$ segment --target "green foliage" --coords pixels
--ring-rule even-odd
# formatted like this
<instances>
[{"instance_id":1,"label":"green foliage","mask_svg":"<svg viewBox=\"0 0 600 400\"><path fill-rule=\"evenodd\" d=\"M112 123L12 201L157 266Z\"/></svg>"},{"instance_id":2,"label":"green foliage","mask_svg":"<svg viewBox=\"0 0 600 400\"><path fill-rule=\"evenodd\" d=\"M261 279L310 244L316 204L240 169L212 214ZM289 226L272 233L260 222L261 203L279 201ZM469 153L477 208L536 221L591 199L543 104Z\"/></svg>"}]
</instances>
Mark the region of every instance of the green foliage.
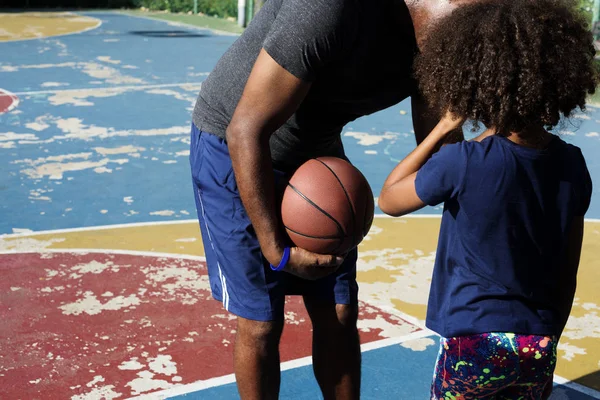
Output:
<instances>
[{"instance_id":1,"label":"green foliage","mask_svg":"<svg viewBox=\"0 0 600 400\"><path fill-rule=\"evenodd\" d=\"M237 17L237 0L198 0L198 12L211 16L226 17ZM146 8L153 11L164 10L171 12L181 12L186 13L194 10L194 0L137 0L137 6Z\"/></svg>"},{"instance_id":2,"label":"green foliage","mask_svg":"<svg viewBox=\"0 0 600 400\"><path fill-rule=\"evenodd\" d=\"M593 14L594 0L578 0L579 6L579 7L586 16L588 21L590 22L590 26L591 26Z\"/></svg>"}]
</instances>

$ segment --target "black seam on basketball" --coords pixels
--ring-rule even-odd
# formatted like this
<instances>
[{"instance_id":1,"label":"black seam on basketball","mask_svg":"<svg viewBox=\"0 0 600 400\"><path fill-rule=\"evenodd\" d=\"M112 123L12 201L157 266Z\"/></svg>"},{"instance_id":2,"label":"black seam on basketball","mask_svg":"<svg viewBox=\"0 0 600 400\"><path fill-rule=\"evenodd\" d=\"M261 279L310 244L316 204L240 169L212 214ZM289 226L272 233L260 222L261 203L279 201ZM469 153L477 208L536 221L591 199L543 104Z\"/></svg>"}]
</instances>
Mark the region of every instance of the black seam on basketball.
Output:
<instances>
[{"instance_id":1,"label":"black seam on basketball","mask_svg":"<svg viewBox=\"0 0 600 400\"><path fill-rule=\"evenodd\" d=\"M314 160L319 162L329 170L337 180L345 195L352 212L351 214L352 216L353 228L352 226L353 236L353 244L357 243L356 231L357 227L356 222L356 213L353 205L350 199L350 197L346 190L346 189L340 179L334 171L326 163L318 159Z\"/></svg>"},{"instance_id":2,"label":"black seam on basketball","mask_svg":"<svg viewBox=\"0 0 600 400\"><path fill-rule=\"evenodd\" d=\"M344 238L345 237L335 236L314 236L306 234L301 233L290 228L286 226L284 226L286 230L287 230L295 234L305 237L313 239L318 239L329 240L334 239L339 240L343 240Z\"/></svg>"},{"instance_id":3,"label":"black seam on basketball","mask_svg":"<svg viewBox=\"0 0 600 400\"><path fill-rule=\"evenodd\" d=\"M335 223L337 227L341 237L345 237L347 235L346 234L341 225L334 217L320 207L310 199L302 193L290 183L288 183L288 186L301 197L311 205L321 212Z\"/></svg>"}]
</instances>

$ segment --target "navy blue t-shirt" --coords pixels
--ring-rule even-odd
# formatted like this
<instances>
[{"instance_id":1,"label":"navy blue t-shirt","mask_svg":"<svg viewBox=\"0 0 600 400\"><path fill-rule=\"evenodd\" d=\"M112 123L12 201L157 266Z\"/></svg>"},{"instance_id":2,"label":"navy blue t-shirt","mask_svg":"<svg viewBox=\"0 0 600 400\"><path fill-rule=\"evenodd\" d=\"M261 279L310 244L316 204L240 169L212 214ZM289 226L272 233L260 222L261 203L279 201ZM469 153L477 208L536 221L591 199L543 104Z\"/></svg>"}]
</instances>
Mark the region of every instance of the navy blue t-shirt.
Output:
<instances>
[{"instance_id":1,"label":"navy blue t-shirt","mask_svg":"<svg viewBox=\"0 0 600 400\"><path fill-rule=\"evenodd\" d=\"M584 215L590 203L592 187L591 179L580 149L555 136L546 150L539 150L520 146L503 137L491 136L479 142L463 142L445 146L428 161L417 173L415 184L418 197L429 206L445 202L427 312L426 326L445 337L491 332L508 332L530 334L559 335L571 306L560 303L558 294L565 289L574 292L576 270L563 272L559 275L573 277L567 281L560 281L558 271L569 267L563 263L567 235L574 217Z\"/></svg>"}]
</instances>

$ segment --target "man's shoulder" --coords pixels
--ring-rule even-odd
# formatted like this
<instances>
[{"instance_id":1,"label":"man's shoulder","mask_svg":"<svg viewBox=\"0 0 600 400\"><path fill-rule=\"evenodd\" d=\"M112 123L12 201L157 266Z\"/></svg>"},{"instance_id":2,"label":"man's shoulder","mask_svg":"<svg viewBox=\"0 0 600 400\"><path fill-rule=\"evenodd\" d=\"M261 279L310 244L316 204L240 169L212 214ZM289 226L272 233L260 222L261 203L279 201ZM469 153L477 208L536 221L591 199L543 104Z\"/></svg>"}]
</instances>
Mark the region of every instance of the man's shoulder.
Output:
<instances>
[{"instance_id":1,"label":"man's shoulder","mask_svg":"<svg viewBox=\"0 0 600 400\"><path fill-rule=\"evenodd\" d=\"M280 5L275 14L275 19L274 28L279 30L284 29L297 30L296 34L301 37L328 36L344 35L356 28L357 18L360 14L360 10L359 3L363 0L279 0Z\"/></svg>"},{"instance_id":2,"label":"man's shoulder","mask_svg":"<svg viewBox=\"0 0 600 400\"><path fill-rule=\"evenodd\" d=\"M290 11L293 10L304 11L309 10L313 12L317 12L321 11L326 12L333 13L332 17L338 14L348 13L361 7L362 0L278 0L282 5L281 9ZM298 15L297 18L303 18L303 15Z\"/></svg>"}]
</instances>

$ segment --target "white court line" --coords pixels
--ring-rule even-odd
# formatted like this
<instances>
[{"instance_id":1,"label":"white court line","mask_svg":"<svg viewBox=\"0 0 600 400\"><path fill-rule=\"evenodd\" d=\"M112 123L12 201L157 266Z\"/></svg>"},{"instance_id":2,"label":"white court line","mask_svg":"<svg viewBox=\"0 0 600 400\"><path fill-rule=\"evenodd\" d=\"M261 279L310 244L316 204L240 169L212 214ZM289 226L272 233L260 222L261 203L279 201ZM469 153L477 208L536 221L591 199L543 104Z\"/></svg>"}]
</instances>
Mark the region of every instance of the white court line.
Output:
<instances>
[{"instance_id":1,"label":"white court line","mask_svg":"<svg viewBox=\"0 0 600 400\"><path fill-rule=\"evenodd\" d=\"M49 234L76 232L99 230L116 229L124 229L144 226L161 225L178 224L197 223L198 219L187 219L183 220L154 221L120 224L104 225L85 227L70 228L51 230L34 231L8 234L0 234L0 239L6 239L16 237L24 237ZM429 219L441 218L441 215L433 214L415 214L402 216L398 219ZM375 214L375 219L384 218L396 218L383 214ZM585 222L594 223L600 223L600 219L585 219Z\"/></svg>"},{"instance_id":2,"label":"white court line","mask_svg":"<svg viewBox=\"0 0 600 400\"><path fill-rule=\"evenodd\" d=\"M132 255L146 256L160 258L166 258L183 259L197 261L206 261L205 257L170 253L109 249L46 249L37 251L0 251L0 254L24 254L57 253L86 254L94 253L105 254ZM198 391L235 382L235 374L214 378L185 385L181 385L161 391L135 397L130 399L143 400L161 400L169 397ZM421 330L401 337L389 338L362 344L361 351L365 352L402 343L411 340L432 336L439 336L434 332L425 328L419 320L389 307L382 307L372 303L376 307L391 314L395 314L420 328ZM596 399L600 399L600 392L596 390L571 381L555 374L554 382ZM281 372L313 364L312 358L309 356L281 363Z\"/></svg>"},{"instance_id":3,"label":"white court line","mask_svg":"<svg viewBox=\"0 0 600 400\"><path fill-rule=\"evenodd\" d=\"M436 334L432 331L430 331L425 326L424 322L415 317L396 309L392 306L387 305L383 304L379 304L378 302L370 302L364 304L370 305L390 314L393 315L422 329L430 332L430 334Z\"/></svg>"},{"instance_id":4,"label":"white court line","mask_svg":"<svg viewBox=\"0 0 600 400\"><path fill-rule=\"evenodd\" d=\"M195 382L190 384L182 385L149 394L133 397L129 399L142 400L162 400L172 396L181 395L198 391L235 382L235 374L228 375ZM407 341L431 336L431 332L419 331L401 337L385 339L361 345L361 351L364 352L402 343ZM289 370L310 365L312 364L312 357L310 356L281 363L281 371Z\"/></svg>"},{"instance_id":5,"label":"white court line","mask_svg":"<svg viewBox=\"0 0 600 400\"><path fill-rule=\"evenodd\" d=\"M54 234L89 231L115 229L124 229L138 227L158 225L183 224L192 223L197 223L198 219L186 219L184 220L156 221L133 223L119 224L105 225L86 227L71 228L52 230L37 231L17 233L0 235L0 239L17 237L38 236L36 235Z\"/></svg>"},{"instance_id":6,"label":"white court line","mask_svg":"<svg viewBox=\"0 0 600 400\"><path fill-rule=\"evenodd\" d=\"M591 397L594 399L600 399L600 391L593 389L569 380L560 376L554 375L554 382L561 385L569 388L575 391L582 393Z\"/></svg>"},{"instance_id":7,"label":"white court line","mask_svg":"<svg viewBox=\"0 0 600 400\"><path fill-rule=\"evenodd\" d=\"M103 22L99 18L87 16L80 13L68 12L57 12L63 14L67 14L80 16L89 18L97 20L97 25L89 27L79 31L54 35L38 37L29 38L11 39L7 41L0 42L0 46L2 43L19 42L23 41L40 40L50 39L52 38L73 35L80 34L97 28L101 26ZM1 14L7 14L5 13L0 13Z\"/></svg>"},{"instance_id":8,"label":"white court line","mask_svg":"<svg viewBox=\"0 0 600 400\"><path fill-rule=\"evenodd\" d=\"M101 249L62 248L58 249L46 249L21 251L17 250L4 250L0 251L1 255L10 254L43 254L48 253L59 254L64 253L85 255L86 254L95 254L93 253L104 254L129 255L144 256L159 258L167 258L180 259L205 262L206 258L203 256L197 256L174 253L170 253L146 251L125 250L113 249Z\"/></svg>"},{"instance_id":9,"label":"white court line","mask_svg":"<svg viewBox=\"0 0 600 400\"><path fill-rule=\"evenodd\" d=\"M23 96L29 95L44 94L63 93L83 91L96 91L119 90L139 90L170 87L193 86L201 86L202 82L190 82L186 83L179 83L157 84L141 85L119 86L99 87L95 87L71 89L53 89L34 91L15 92L14 95ZM208 76L209 72L205 72L201 73Z\"/></svg>"},{"instance_id":10,"label":"white court line","mask_svg":"<svg viewBox=\"0 0 600 400\"><path fill-rule=\"evenodd\" d=\"M384 214L375 214L374 216L375 218L392 219L396 218L400 219L404 218L413 219L429 219L440 218L443 216L440 214L411 214L405 215L401 217L395 217L390 215Z\"/></svg>"},{"instance_id":11,"label":"white court line","mask_svg":"<svg viewBox=\"0 0 600 400\"><path fill-rule=\"evenodd\" d=\"M176 386L168 389L148 394L132 397L126 400L163 400L175 396L197 392L211 388L228 384L235 382L235 374L230 374L224 376L218 377L183 385ZM361 352L365 352L395 345L401 344L408 341L438 335L428 330L423 330L403 336L395 338L390 338L363 344L361 346ZM600 399L600 392L555 375L554 382L561 385L589 396L595 399ZM312 356L301 358L281 363L281 372L310 365L312 364Z\"/></svg>"}]
</instances>

